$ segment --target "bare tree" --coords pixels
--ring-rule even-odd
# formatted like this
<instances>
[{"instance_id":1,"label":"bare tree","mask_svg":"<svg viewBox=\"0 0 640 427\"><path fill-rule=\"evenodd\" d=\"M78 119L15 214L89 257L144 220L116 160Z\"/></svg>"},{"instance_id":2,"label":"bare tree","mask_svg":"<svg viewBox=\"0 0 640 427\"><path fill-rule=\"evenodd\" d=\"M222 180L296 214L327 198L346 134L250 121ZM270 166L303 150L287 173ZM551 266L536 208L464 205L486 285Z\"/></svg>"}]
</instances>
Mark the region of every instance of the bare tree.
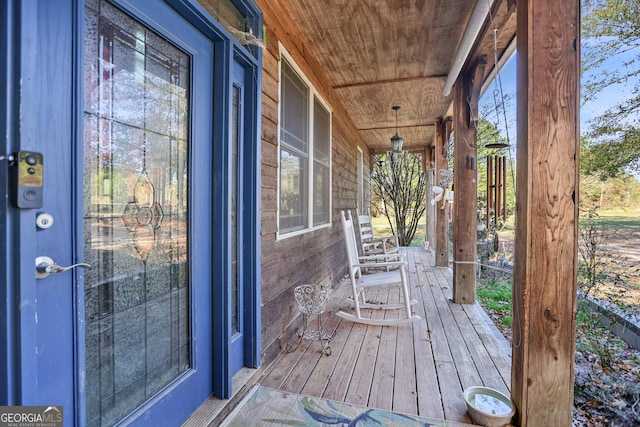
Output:
<instances>
[{"instance_id":1,"label":"bare tree","mask_svg":"<svg viewBox=\"0 0 640 427\"><path fill-rule=\"evenodd\" d=\"M426 176L423 170L421 156L407 152L395 153L391 152L377 157L372 174L372 191L374 200L379 202L380 213L386 217L393 233L397 235L401 246L408 246L414 238L420 218L424 215L426 204Z\"/></svg>"}]
</instances>

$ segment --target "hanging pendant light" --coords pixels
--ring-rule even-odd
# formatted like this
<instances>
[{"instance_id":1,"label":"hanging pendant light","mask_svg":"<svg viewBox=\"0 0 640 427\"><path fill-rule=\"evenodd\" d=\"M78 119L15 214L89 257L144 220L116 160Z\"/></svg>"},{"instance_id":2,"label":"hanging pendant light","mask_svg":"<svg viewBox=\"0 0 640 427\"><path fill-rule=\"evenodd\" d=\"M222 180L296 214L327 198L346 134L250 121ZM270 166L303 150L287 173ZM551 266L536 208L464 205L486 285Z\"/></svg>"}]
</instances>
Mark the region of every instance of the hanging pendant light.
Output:
<instances>
[{"instance_id":1,"label":"hanging pendant light","mask_svg":"<svg viewBox=\"0 0 640 427\"><path fill-rule=\"evenodd\" d=\"M393 152L401 152L404 140L398 133L398 122L397 115L398 111L400 108L400 106L393 106L392 109L395 110L396 116L396 131L395 135L391 138L391 144Z\"/></svg>"}]
</instances>

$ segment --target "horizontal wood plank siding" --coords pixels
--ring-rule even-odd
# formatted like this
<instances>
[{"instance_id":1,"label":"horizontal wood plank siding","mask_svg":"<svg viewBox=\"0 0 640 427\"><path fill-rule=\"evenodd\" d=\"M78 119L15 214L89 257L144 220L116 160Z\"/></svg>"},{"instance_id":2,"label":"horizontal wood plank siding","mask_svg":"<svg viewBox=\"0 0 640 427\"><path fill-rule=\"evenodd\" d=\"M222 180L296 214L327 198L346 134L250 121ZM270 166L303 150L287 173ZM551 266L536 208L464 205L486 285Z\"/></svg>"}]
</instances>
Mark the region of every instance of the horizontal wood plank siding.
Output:
<instances>
[{"instance_id":1,"label":"horizontal wood plank siding","mask_svg":"<svg viewBox=\"0 0 640 427\"><path fill-rule=\"evenodd\" d=\"M292 323L299 314L292 289L300 284L329 282L336 285L346 272L345 252L339 216L340 210L347 209L355 210L358 191L357 180L357 146L366 147L322 70L301 30L291 16L284 3L279 0L260 0L256 2L263 11L266 31L266 48L263 54L262 91L261 172L261 249L262 364L268 363L274 359L281 350L283 344L296 333ZM277 239L278 183L278 155L279 63L281 58L279 43L284 47L332 111L332 224L328 227L320 228L300 235ZM368 158L366 158L364 175L369 175ZM362 150L368 157L368 149Z\"/></svg>"}]
</instances>

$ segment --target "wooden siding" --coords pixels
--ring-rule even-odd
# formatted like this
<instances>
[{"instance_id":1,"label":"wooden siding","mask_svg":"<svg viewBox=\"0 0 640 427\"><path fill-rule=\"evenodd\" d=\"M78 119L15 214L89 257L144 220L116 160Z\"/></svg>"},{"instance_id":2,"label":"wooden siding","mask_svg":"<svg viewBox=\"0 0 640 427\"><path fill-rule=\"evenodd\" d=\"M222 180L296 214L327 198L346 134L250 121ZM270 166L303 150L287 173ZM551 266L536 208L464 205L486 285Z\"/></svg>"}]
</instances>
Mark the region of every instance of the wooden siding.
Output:
<instances>
[{"instance_id":1,"label":"wooden siding","mask_svg":"<svg viewBox=\"0 0 640 427\"><path fill-rule=\"evenodd\" d=\"M313 54L289 13L277 2L257 1L264 13L267 46L263 53L262 94L261 169L261 254L262 363L267 363L275 358L282 348L282 344L294 334L292 323L298 314L292 288L301 284L327 282L336 283L346 273L345 253L338 213L343 209L355 210L357 195L357 147L360 146L365 154L364 165L364 175L369 176L368 150L336 94L329 84ZM280 42L285 48L322 98L327 102L332 111L332 222L330 226L291 237L277 239L278 141L279 76ZM365 179L365 193L368 193L368 179Z\"/></svg>"}]
</instances>

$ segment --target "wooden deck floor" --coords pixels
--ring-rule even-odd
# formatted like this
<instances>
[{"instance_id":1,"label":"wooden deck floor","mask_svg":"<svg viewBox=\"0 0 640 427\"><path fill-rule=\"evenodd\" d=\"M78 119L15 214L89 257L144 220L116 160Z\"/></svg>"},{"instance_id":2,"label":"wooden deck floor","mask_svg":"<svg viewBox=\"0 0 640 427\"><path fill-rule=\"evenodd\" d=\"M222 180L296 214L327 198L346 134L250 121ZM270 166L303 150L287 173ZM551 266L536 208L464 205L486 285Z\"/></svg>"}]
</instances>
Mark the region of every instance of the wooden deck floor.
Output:
<instances>
[{"instance_id":1,"label":"wooden deck floor","mask_svg":"<svg viewBox=\"0 0 640 427\"><path fill-rule=\"evenodd\" d=\"M284 354L269 367L260 381L261 385L292 393L320 397L359 405L460 423L470 423L463 398L463 388L474 385L489 386L508 394L510 382L510 355L504 342L498 340L475 305L458 305L451 301L452 275L448 268L433 268L433 257L421 248L404 248L409 267L412 297L420 302L414 306L414 311L422 317L422 321L398 326L368 326L347 321L333 314L339 310L350 310L348 281L343 280L339 287L333 291L324 318L324 328L336 332L331 342L331 356L322 355L319 342L303 341L295 351ZM372 316L384 316L384 310L374 310Z\"/></svg>"}]
</instances>

